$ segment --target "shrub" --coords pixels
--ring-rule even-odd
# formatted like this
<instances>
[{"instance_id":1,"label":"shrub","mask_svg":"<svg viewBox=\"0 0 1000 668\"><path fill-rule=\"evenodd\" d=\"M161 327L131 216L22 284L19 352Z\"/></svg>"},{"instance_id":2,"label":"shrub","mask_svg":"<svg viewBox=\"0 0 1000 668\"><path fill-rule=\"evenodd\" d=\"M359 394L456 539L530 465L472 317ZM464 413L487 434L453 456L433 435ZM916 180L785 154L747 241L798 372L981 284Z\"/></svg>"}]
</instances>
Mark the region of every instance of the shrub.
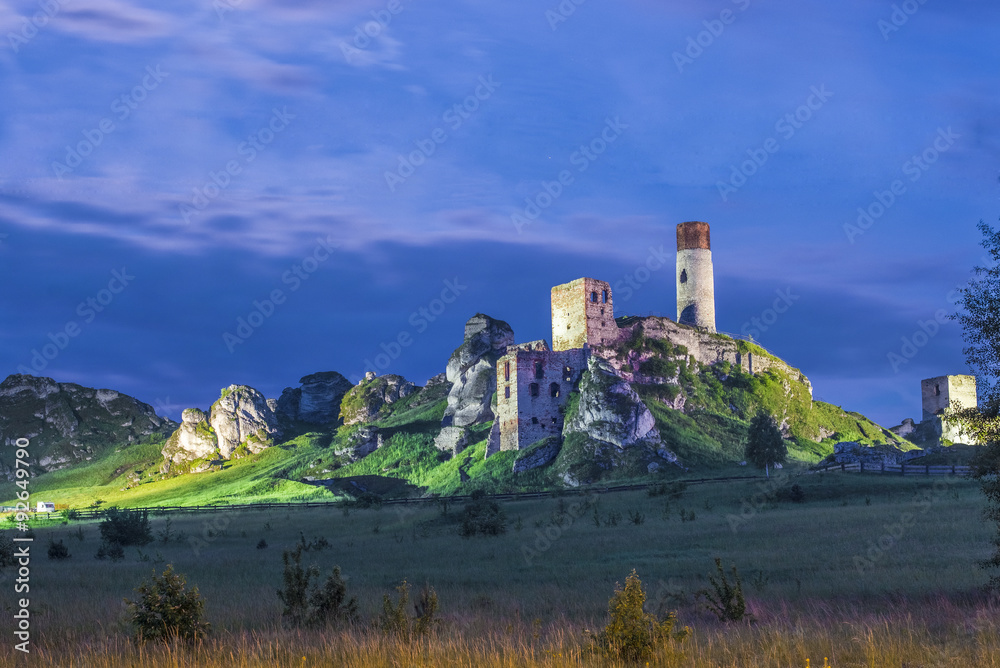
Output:
<instances>
[{"instance_id":1,"label":"shrub","mask_svg":"<svg viewBox=\"0 0 1000 668\"><path fill-rule=\"evenodd\" d=\"M95 556L96 559L103 560L109 558L114 562L117 562L123 560L125 556L123 547L117 543L112 543L102 542Z\"/></svg>"},{"instance_id":2,"label":"shrub","mask_svg":"<svg viewBox=\"0 0 1000 668\"><path fill-rule=\"evenodd\" d=\"M439 620L435 617L439 606L436 592L433 588L425 584L421 591L420 596L414 604L414 614L412 618L407 615L410 585L404 580L396 589L398 595L395 604L388 595L383 595L383 609L377 620L377 625L384 633L397 636L403 640L408 641L417 636L427 635L433 627Z\"/></svg>"},{"instance_id":3,"label":"shrub","mask_svg":"<svg viewBox=\"0 0 1000 668\"><path fill-rule=\"evenodd\" d=\"M334 568L321 587L311 581L319 577L320 571L314 564L304 569L300 561L304 545L300 544L292 551L284 551L282 557L284 565L283 580L283 589L276 592L284 605L282 620L284 625L290 628L323 626L336 621L346 621L354 619L357 613L357 602L355 597L348 599L346 595L346 584L342 578L339 566Z\"/></svg>"},{"instance_id":4,"label":"shrub","mask_svg":"<svg viewBox=\"0 0 1000 668\"><path fill-rule=\"evenodd\" d=\"M105 511L105 518L101 523L99 527L102 538L107 544L116 544L120 546L145 545L153 540L147 511L131 510L125 510L111 507Z\"/></svg>"},{"instance_id":5,"label":"shrub","mask_svg":"<svg viewBox=\"0 0 1000 668\"><path fill-rule=\"evenodd\" d=\"M596 650L615 660L627 662L641 662L650 659L658 648L669 648L675 642L682 642L690 633L689 627L674 631L677 621L676 612L671 612L662 620L644 611L645 595L641 581L634 570L626 580L625 587L617 586L609 602L609 624L599 633L588 632Z\"/></svg>"},{"instance_id":6,"label":"shrub","mask_svg":"<svg viewBox=\"0 0 1000 668\"><path fill-rule=\"evenodd\" d=\"M68 549L61 538L57 543L50 538L47 554L49 559L58 560L63 560L71 557Z\"/></svg>"},{"instance_id":7,"label":"shrub","mask_svg":"<svg viewBox=\"0 0 1000 668\"><path fill-rule=\"evenodd\" d=\"M211 626L202 620L204 603L196 588L187 591L185 577L173 572L173 566L169 564L161 575L153 574L151 582L144 582L134 590L138 595L138 599L134 601L126 599L135 633L135 637L140 643L150 641L170 641L181 639L191 642L205 638Z\"/></svg>"},{"instance_id":8,"label":"shrub","mask_svg":"<svg viewBox=\"0 0 1000 668\"><path fill-rule=\"evenodd\" d=\"M14 541L9 536L5 534L0 534L0 568L16 565Z\"/></svg>"},{"instance_id":9,"label":"shrub","mask_svg":"<svg viewBox=\"0 0 1000 668\"><path fill-rule=\"evenodd\" d=\"M470 499L466 504L461 519L459 534L463 537L470 537L478 534L494 536L500 535L506 532L506 517L504 511L497 502L488 498L480 489L471 495Z\"/></svg>"},{"instance_id":10,"label":"shrub","mask_svg":"<svg viewBox=\"0 0 1000 668\"><path fill-rule=\"evenodd\" d=\"M715 561L717 577L709 574L708 578L713 590L703 589L697 594L706 598L706 607L718 617L721 622L735 622L743 620L753 621L753 616L746 611L746 603L742 589L742 582L734 564L731 570L734 582L729 582L721 564L721 559L717 557Z\"/></svg>"},{"instance_id":11,"label":"shrub","mask_svg":"<svg viewBox=\"0 0 1000 668\"><path fill-rule=\"evenodd\" d=\"M261 538L257 544L256 546L258 550L267 548L269 546L268 545L265 539Z\"/></svg>"}]
</instances>

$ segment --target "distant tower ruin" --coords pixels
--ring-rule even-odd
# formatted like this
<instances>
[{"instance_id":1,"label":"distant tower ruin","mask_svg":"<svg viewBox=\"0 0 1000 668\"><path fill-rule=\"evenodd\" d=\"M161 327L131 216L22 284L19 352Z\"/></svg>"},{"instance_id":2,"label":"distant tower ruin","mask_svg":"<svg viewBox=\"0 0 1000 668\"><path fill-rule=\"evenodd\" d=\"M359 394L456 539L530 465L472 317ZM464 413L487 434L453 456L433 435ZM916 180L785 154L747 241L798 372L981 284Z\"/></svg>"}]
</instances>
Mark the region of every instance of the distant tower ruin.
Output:
<instances>
[{"instance_id":1,"label":"distant tower ruin","mask_svg":"<svg viewBox=\"0 0 1000 668\"><path fill-rule=\"evenodd\" d=\"M676 275L677 303L677 323L698 327L711 332L716 332L714 294L714 279L710 239L710 229L708 224L703 222L686 222L677 225L677 252Z\"/></svg>"},{"instance_id":2,"label":"distant tower ruin","mask_svg":"<svg viewBox=\"0 0 1000 668\"><path fill-rule=\"evenodd\" d=\"M977 392L975 375L950 375L921 380L922 412L922 421L933 420L937 423L935 428L943 439L969 444L976 444L970 436L964 433L957 424L943 420L942 416L959 406L963 408L977 408Z\"/></svg>"}]
</instances>

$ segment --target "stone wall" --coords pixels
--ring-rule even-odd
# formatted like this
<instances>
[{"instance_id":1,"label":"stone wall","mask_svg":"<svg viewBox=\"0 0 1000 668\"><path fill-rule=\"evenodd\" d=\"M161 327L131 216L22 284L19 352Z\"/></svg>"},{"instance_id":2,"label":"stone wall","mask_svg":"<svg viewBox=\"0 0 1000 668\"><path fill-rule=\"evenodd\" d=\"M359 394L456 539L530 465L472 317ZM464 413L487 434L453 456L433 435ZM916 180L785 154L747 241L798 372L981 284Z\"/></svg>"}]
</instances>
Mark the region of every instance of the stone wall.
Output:
<instances>
[{"instance_id":1,"label":"stone wall","mask_svg":"<svg viewBox=\"0 0 1000 668\"><path fill-rule=\"evenodd\" d=\"M750 352L740 353L738 341L727 336L708 332L697 328L683 325L666 318L651 316L638 319L620 328L622 340L626 340L633 335L635 328L641 328L646 337L668 340L675 345L685 346L688 355L703 365L710 365L726 361L747 373L758 374L772 368L779 369L793 378L800 378L812 394L811 382L798 370L790 366L781 360L768 355ZM617 367L621 364L616 359L615 348L595 349L595 354L605 357Z\"/></svg>"},{"instance_id":2,"label":"stone wall","mask_svg":"<svg viewBox=\"0 0 1000 668\"><path fill-rule=\"evenodd\" d=\"M500 423L500 450L518 450L546 437L561 435L564 417L561 411L586 366L586 352L582 349L560 351L530 350L514 350L497 361L497 418Z\"/></svg>"},{"instance_id":3,"label":"stone wall","mask_svg":"<svg viewBox=\"0 0 1000 668\"><path fill-rule=\"evenodd\" d=\"M608 283L593 278L581 278L565 284L553 287L551 293L552 333L552 348L556 351L583 348L586 343L592 346L611 343L618 339L619 333L614 318L612 289Z\"/></svg>"}]
</instances>

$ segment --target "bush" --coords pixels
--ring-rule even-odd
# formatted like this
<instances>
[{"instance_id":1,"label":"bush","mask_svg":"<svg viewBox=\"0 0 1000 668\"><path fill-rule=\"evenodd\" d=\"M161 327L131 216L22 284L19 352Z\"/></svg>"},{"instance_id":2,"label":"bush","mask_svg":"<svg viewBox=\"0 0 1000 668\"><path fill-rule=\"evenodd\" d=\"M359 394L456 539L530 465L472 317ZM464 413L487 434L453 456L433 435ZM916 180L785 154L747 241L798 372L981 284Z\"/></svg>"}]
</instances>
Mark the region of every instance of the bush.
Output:
<instances>
[{"instance_id":1,"label":"bush","mask_svg":"<svg viewBox=\"0 0 1000 668\"><path fill-rule=\"evenodd\" d=\"M102 560L110 558L114 562L122 561L125 557L124 550L120 544L116 543L112 543L102 542L95 555L95 559Z\"/></svg>"},{"instance_id":2,"label":"bush","mask_svg":"<svg viewBox=\"0 0 1000 668\"><path fill-rule=\"evenodd\" d=\"M346 584L342 578L339 566L335 567L321 587L312 583L313 578L319 578L320 570L314 564L304 569L301 563L303 545L299 543L293 551L284 551L282 557L284 565L283 580L284 588L276 593L284 605L282 620L284 625L290 628L323 626L333 622L353 620L357 613L357 600L353 597L348 599L346 593Z\"/></svg>"},{"instance_id":3,"label":"bush","mask_svg":"<svg viewBox=\"0 0 1000 668\"><path fill-rule=\"evenodd\" d=\"M706 598L706 607L716 615L722 622L734 622L744 620L753 621L753 616L746 611L746 603L742 589L741 579L734 564L731 570L734 582L729 582L722 567L720 558L715 558L717 577L709 574L708 578L713 591L702 590L697 594Z\"/></svg>"},{"instance_id":4,"label":"bush","mask_svg":"<svg viewBox=\"0 0 1000 668\"><path fill-rule=\"evenodd\" d=\"M57 542L50 539L47 553L49 559L59 560L63 560L71 557L68 549L61 539Z\"/></svg>"},{"instance_id":5,"label":"bush","mask_svg":"<svg viewBox=\"0 0 1000 668\"><path fill-rule=\"evenodd\" d=\"M170 641L181 639L191 642L205 638L211 626L202 620L204 603L197 589L187 590L184 576L174 573L172 565L168 565L162 575L153 574L152 581L143 583L134 590L140 597L135 601L124 599L130 611L131 622L135 630L135 637L140 643L150 641Z\"/></svg>"},{"instance_id":6,"label":"bush","mask_svg":"<svg viewBox=\"0 0 1000 668\"><path fill-rule=\"evenodd\" d=\"M657 649L670 647L675 642L682 642L690 633L689 626L674 632L677 621L676 612L671 612L662 620L644 611L645 595L641 581L634 570L627 579L623 589L619 584L609 602L609 623L598 635L588 631L597 651L615 660L627 662L640 662L649 660Z\"/></svg>"},{"instance_id":7,"label":"bush","mask_svg":"<svg viewBox=\"0 0 1000 668\"><path fill-rule=\"evenodd\" d=\"M487 498L481 490L476 490L466 504L461 519L459 534L463 537L470 537L478 534L494 536L500 535L506 532L506 517L504 511L497 502Z\"/></svg>"},{"instance_id":8,"label":"bush","mask_svg":"<svg viewBox=\"0 0 1000 668\"><path fill-rule=\"evenodd\" d=\"M105 518L101 523L99 527L102 538L106 543L122 546L138 545L142 546L152 542L153 538L148 517L148 511L130 510L124 510L116 508L110 508L105 511Z\"/></svg>"},{"instance_id":9,"label":"bush","mask_svg":"<svg viewBox=\"0 0 1000 668\"><path fill-rule=\"evenodd\" d=\"M14 541L9 536L5 534L0 534L0 568L16 565Z\"/></svg>"},{"instance_id":10,"label":"bush","mask_svg":"<svg viewBox=\"0 0 1000 668\"><path fill-rule=\"evenodd\" d=\"M261 538L257 544L256 546L258 550L267 548L268 544L265 539Z\"/></svg>"},{"instance_id":11,"label":"bush","mask_svg":"<svg viewBox=\"0 0 1000 668\"><path fill-rule=\"evenodd\" d=\"M383 609L377 620L377 625L384 633L399 636L403 641L408 641L414 637L427 635L438 621L435 616L438 609L438 599L435 590L427 584L422 588L419 599L414 603L414 614L412 618L407 615L410 585L404 580L396 589L398 594L395 604L388 595L383 595Z\"/></svg>"}]
</instances>

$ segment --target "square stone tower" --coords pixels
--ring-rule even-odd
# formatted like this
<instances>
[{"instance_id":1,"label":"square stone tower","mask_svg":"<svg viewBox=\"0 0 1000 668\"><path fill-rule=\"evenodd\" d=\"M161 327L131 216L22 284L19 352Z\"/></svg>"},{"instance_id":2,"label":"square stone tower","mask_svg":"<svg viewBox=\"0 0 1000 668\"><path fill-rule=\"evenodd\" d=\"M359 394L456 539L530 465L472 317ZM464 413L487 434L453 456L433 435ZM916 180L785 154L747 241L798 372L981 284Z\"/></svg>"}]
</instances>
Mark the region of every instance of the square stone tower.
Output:
<instances>
[{"instance_id":1,"label":"square stone tower","mask_svg":"<svg viewBox=\"0 0 1000 668\"><path fill-rule=\"evenodd\" d=\"M922 419L928 419L946 412L953 401L959 402L963 408L977 407L977 393L975 376L967 375L950 375L921 380L922 410Z\"/></svg>"},{"instance_id":2,"label":"square stone tower","mask_svg":"<svg viewBox=\"0 0 1000 668\"><path fill-rule=\"evenodd\" d=\"M975 376L967 375L950 375L921 380L922 410L922 421L934 421L936 430L942 438L957 443L978 444L973 438L962 430L959 425L943 420L942 416L957 406L951 406L952 402L957 402L963 408L977 407L977 393Z\"/></svg>"},{"instance_id":3,"label":"square stone tower","mask_svg":"<svg viewBox=\"0 0 1000 668\"><path fill-rule=\"evenodd\" d=\"M559 351L583 348L586 343L592 346L610 344L617 340L619 331L614 319L612 292L610 285L606 282L590 278L580 278L568 283L552 287L551 294L552 347L554 351Z\"/></svg>"}]
</instances>

